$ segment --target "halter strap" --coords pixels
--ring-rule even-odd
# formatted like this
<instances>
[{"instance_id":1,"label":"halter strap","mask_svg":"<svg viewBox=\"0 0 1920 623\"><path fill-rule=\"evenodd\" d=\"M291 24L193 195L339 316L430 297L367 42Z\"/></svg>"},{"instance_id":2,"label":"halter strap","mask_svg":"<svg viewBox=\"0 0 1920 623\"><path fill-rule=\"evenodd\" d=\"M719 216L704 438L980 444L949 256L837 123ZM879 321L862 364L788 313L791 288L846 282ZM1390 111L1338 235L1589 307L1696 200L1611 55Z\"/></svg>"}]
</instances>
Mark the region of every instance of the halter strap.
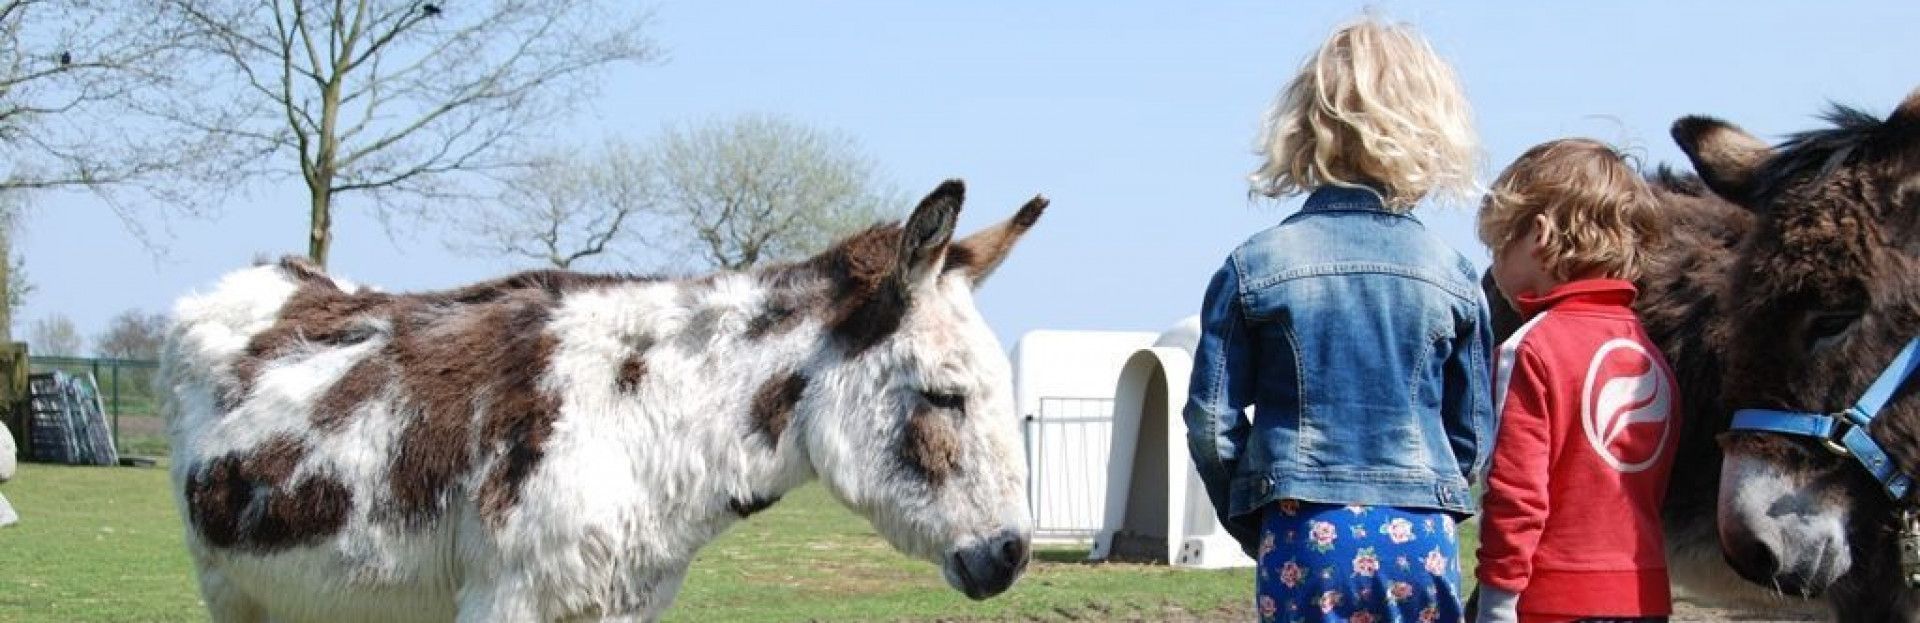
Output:
<instances>
[{"instance_id":1,"label":"halter strap","mask_svg":"<svg viewBox=\"0 0 1920 623\"><path fill-rule=\"evenodd\" d=\"M1891 399L1893 394L1920 365L1920 336L1908 343L1854 405L1852 409L1860 414L1864 420L1871 421L1885 406Z\"/></svg>"},{"instance_id":2,"label":"halter strap","mask_svg":"<svg viewBox=\"0 0 1920 623\"><path fill-rule=\"evenodd\" d=\"M1820 439L1833 452L1853 456L1883 487L1891 498L1897 501L1903 500L1913 483L1912 477L1902 472L1869 433L1870 424L1892 398L1894 393L1920 366L1920 337L1916 337L1907 344L1853 405L1841 412L1829 414L1768 409L1743 409L1736 411L1730 429L1767 432Z\"/></svg>"}]
</instances>

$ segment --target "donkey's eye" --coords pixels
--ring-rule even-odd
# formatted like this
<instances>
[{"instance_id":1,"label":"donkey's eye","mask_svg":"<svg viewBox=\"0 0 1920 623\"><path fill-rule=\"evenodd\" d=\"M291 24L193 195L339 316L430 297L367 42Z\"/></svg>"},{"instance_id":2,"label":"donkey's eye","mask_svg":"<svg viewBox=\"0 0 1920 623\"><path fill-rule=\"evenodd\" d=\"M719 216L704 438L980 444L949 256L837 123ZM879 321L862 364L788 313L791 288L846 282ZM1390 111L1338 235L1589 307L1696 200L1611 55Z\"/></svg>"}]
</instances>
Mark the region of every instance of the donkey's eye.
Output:
<instances>
[{"instance_id":1,"label":"donkey's eye","mask_svg":"<svg viewBox=\"0 0 1920 623\"><path fill-rule=\"evenodd\" d=\"M964 413L965 409L965 398L964 394L946 392L930 391L923 391L922 396L931 405L937 408L958 411Z\"/></svg>"},{"instance_id":2,"label":"donkey's eye","mask_svg":"<svg viewBox=\"0 0 1920 623\"><path fill-rule=\"evenodd\" d=\"M1806 338L1813 347L1818 348L1852 327L1860 318L1863 313L1859 310L1839 310L1835 311L1815 313L1808 318L1806 326Z\"/></svg>"}]
</instances>

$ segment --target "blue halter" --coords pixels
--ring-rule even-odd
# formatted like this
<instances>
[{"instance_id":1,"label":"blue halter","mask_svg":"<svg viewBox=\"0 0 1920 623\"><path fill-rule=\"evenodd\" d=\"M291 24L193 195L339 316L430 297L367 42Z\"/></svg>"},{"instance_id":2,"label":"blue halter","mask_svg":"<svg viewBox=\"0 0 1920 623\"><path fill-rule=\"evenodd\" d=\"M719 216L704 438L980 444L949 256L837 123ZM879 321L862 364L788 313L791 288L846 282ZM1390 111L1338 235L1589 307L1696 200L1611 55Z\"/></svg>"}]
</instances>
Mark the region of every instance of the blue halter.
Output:
<instances>
[{"instance_id":1,"label":"blue halter","mask_svg":"<svg viewBox=\"0 0 1920 623\"><path fill-rule=\"evenodd\" d=\"M1920 336L1905 346L1882 373L1852 406L1841 412L1829 414L1761 409L1743 409L1735 412L1731 430L1760 431L1816 438L1836 454L1853 456L1883 487L1896 502L1904 499L1913 482L1912 477L1902 472L1869 433L1869 425L1891 399L1893 394L1920 366Z\"/></svg>"}]
</instances>

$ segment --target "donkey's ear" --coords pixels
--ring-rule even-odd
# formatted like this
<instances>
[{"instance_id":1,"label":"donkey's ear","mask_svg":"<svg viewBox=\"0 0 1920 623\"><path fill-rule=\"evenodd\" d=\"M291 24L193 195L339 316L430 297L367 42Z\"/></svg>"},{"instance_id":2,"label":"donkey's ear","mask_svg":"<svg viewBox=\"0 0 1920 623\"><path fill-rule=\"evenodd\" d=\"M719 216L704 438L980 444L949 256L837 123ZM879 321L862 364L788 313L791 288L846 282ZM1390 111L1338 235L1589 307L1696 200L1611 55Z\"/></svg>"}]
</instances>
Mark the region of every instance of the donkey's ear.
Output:
<instances>
[{"instance_id":1,"label":"donkey's ear","mask_svg":"<svg viewBox=\"0 0 1920 623\"><path fill-rule=\"evenodd\" d=\"M1713 118L1698 116L1688 116L1677 121L1672 125L1671 134L1708 187L1725 198L1740 203L1749 198L1758 172L1774 155L1772 148L1762 141L1734 125Z\"/></svg>"},{"instance_id":2,"label":"donkey's ear","mask_svg":"<svg viewBox=\"0 0 1920 623\"><path fill-rule=\"evenodd\" d=\"M1042 196L1036 196L1030 200L1012 217L1002 222L973 234L955 243L949 252L944 271L964 270L974 288L978 288L994 271L1008 255L1014 246L1039 218L1049 204L1049 200Z\"/></svg>"},{"instance_id":3,"label":"donkey's ear","mask_svg":"<svg viewBox=\"0 0 1920 623\"><path fill-rule=\"evenodd\" d=\"M920 202L902 229L899 259L894 273L904 287L919 283L933 271L938 270L947 251L964 198L965 188L962 180L950 179L940 185Z\"/></svg>"},{"instance_id":4,"label":"donkey's ear","mask_svg":"<svg viewBox=\"0 0 1920 623\"><path fill-rule=\"evenodd\" d=\"M1904 166L1900 167L1907 177L1896 188L1896 196L1901 205L1920 206L1920 174L1911 173L1920 170L1920 89L1914 89L1886 120L1886 126L1891 131L1897 146L1895 150L1904 160ZM1910 233L1904 238L1920 244L1920 238ZM1912 227L1920 230L1920 218L1914 218ZM1920 213L1914 213L1914 217L1920 217Z\"/></svg>"},{"instance_id":5,"label":"donkey's ear","mask_svg":"<svg viewBox=\"0 0 1920 623\"><path fill-rule=\"evenodd\" d=\"M1906 96L1902 102L1889 117L1888 123L1920 128L1920 88L1916 88Z\"/></svg>"},{"instance_id":6,"label":"donkey's ear","mask_svg":"<svg viewBox=\"0 0 1920 623\"><path fill-rule=\"evenodd\" d=\"M1904 153L1913 154L1920 153L1920 89L1914 89L1889 116L1885 123L1902 146Z\"/></svg>"}]
</instances>

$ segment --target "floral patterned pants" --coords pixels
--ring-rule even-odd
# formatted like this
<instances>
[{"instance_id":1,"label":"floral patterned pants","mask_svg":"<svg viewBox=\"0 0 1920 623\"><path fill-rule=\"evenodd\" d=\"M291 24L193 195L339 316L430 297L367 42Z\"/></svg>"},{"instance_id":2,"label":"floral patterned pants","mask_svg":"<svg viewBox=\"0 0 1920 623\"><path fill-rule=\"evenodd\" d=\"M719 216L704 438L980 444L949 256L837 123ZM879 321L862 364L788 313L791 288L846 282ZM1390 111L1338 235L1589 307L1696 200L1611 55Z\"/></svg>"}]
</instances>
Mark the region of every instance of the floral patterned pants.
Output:
<instances>
[{"instance_id":1,"label":"floral patterned pants","mask_svg":"<svg viewBox=\"0 0 1920 623\"><path fill-rule=\"evenodd\" d=\"M1462 619L1462 593L1454 519L1442 511L1391 507L1345 506L1284 500L1266 508L1258 554L1256 610L1263 622L1369 623L1386 622L1456 623Z\"/></svg>"}]
</instances>

